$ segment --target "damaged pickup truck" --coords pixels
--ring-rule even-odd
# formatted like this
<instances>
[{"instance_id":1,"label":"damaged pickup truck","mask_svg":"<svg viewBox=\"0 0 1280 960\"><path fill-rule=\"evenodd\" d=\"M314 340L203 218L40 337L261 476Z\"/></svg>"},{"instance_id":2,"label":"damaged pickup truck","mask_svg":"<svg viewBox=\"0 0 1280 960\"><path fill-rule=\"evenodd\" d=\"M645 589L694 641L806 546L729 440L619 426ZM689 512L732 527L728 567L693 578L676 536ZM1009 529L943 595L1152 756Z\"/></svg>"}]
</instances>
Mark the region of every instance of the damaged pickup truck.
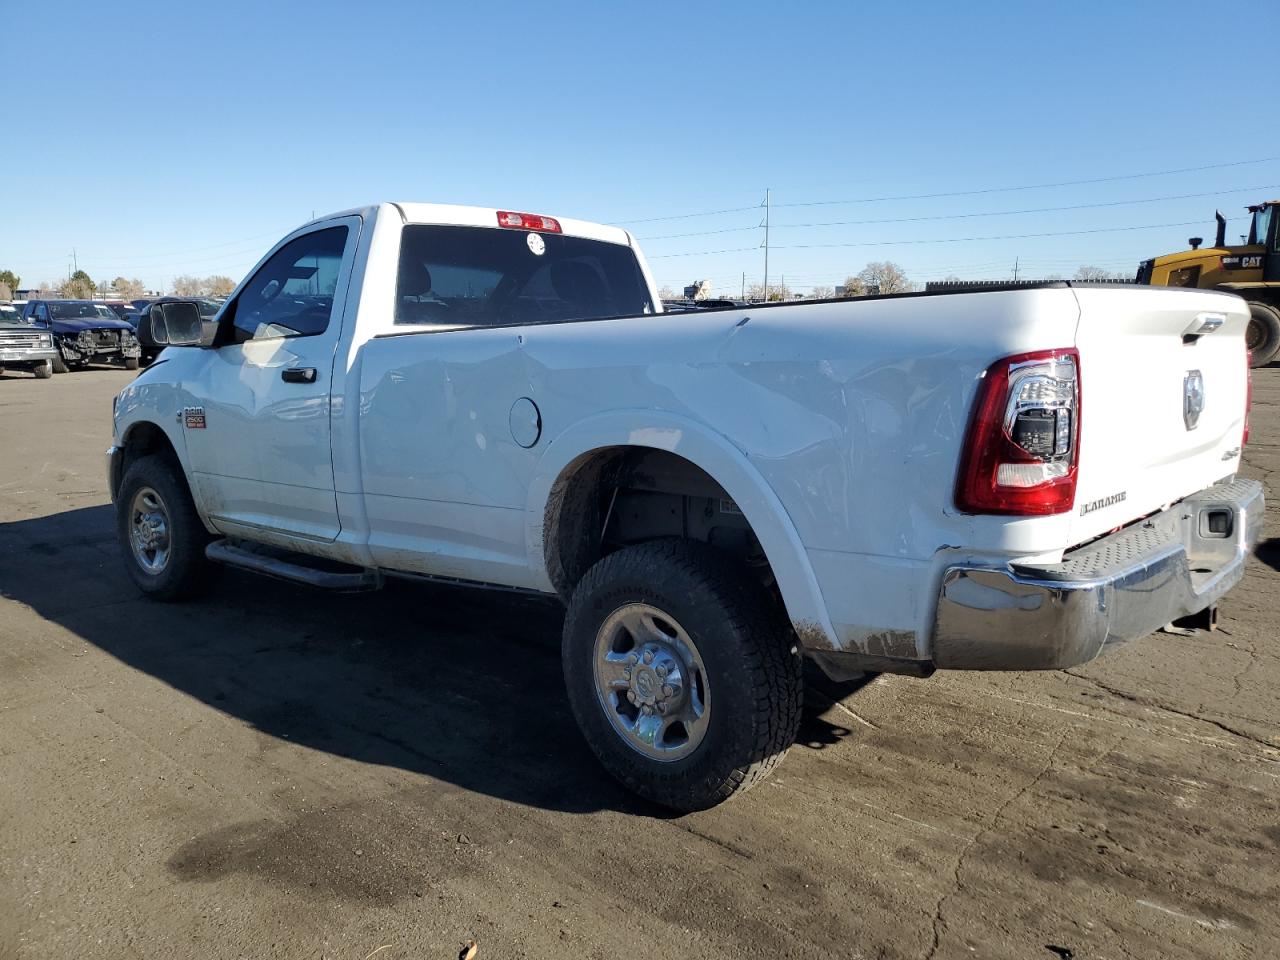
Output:
<instances>
[{"instance_id":1,"label":"damaged pickup truck","mask_svg":"<svg viewBox=\"0 0 1280 960\"><path fill-rule=\"evenodd\" d=\"M561 647L569 703L587 742L609 771L642 796L684 811L719 803L765 778L793 742L800 716L803 655L837 679L872 671L927 676L936 669L1020 670L1065 668L1187 617L1209 622L1217 600L1239 580L1264 516L1260 484L1236 476L1248 430L1247 304L1226 293L1054 283L996 291L892 296L664 314L636 242L621 228L495 209L388 203L317 219L281 239L232 295L205 339L196 303L166 303L154 311L156 335L170 346L117 397L108 473L126 565L142 592L172 601L207 588L214 562L336 590L376 589L387 576L444 580L559 595L568 607Z\"/></svg>"},{"instance_id":2,"label":"damaged pickup truck","mask_svg":"<svg viewBox=\"0 0 1280 960\"><path fill-rule=\"evenodd\" d=\"M126 369L135 370L139 368L140 347L132 326L128 322L112 317L104 317L100 305L88 300L39 300L27 302L24 312L24 320L36 327L51 331L56 352L52 362L54 372L59 374L94 363L120 364Z\"/></svg>"}]
</instances>

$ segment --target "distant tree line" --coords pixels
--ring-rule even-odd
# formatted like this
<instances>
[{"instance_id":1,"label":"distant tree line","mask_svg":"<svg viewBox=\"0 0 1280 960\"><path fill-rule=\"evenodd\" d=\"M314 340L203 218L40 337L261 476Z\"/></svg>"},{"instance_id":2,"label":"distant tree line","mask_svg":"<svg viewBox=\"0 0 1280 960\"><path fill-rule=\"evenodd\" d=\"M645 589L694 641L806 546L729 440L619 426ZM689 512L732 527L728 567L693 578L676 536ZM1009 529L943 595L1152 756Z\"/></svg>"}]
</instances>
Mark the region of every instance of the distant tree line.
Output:
<instances>
[{"instance_id":1,"label":"distant tree line","mask_svg":"<svg viewBox=\"0 0 1280 960\"><path fill-rule=\"evenodd\" d=\"M33 291L32 297L42 299L110 299L133 300L147 298L151 292L141 279L119 276L111 280L94 281L85 270L77 270L63 281L46 281ZM198 277L184 275L173 278L169 293L182 297L227 296L235 289L236 281L225 275ZM0 300L12 299L22 279L10 270L1 270L0 275Z\"/></svg>"}]
</instances>

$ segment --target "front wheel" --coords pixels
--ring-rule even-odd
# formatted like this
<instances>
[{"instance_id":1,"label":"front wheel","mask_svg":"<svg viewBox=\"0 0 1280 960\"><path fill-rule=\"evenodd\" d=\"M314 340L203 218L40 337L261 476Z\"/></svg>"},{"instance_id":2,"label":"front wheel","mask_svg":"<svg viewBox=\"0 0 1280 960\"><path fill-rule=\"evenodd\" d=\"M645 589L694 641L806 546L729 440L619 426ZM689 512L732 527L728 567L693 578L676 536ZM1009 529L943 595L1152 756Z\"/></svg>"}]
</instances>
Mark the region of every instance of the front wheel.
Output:
<instances>
[{"instance_id":1,"label":"front wheel","mask_svg":"<svg viewBox=\"0 0 1280 960\"><path fill-rule=\"evenodd\" d=\"M33 367L32 371L35 377L39 379L50 379L53 373L53 362L50 360L45 360Z\"/></svg>"},{"instance_id":2,"label":"front wheel","mask_svg":"<svg viewBox=\"0 0 1280 960\"><path fill-rule=\"evenodd\" d=\"M1246 332L1246 343L1251 355L1251 366L1256 367L1266 366L1280 351L1280 312L1270 305L1255 301L1248 302L1251 315Z\"/></svg>"},{"instance_id":3,"label":"front wheel","mask_svg":"<svg viewBox=\"0 0 1280 960\"><path fill-rule=\"evenodd\" d=\"M124 368L127 370L135 370L139 369L140 363L139 358L135 357L124 358Z\"/></svg>"},{"instance_id":4,"label":"front wheel","mask_svg":"<svg viewBox=\"0 0 1280 960\"><path fill-rule=\"evenodd\" d=\"M762 591L723 555L704 544L681 540L663 540L627 547L600 560L580 581L569 605L561 648L569 702L585 739L604 767L632 791L661 805L685 812L710 807L745 791L768 776L794 740L799 723L803 688L801 660L792 633Z\"/></svg>"},{"instance_id":5,"label":"front wheel","mask_svg":"<svg viewBox=\"0 0 1280 960\"><path fill-rule=\"evenodd\" d=\"M60 353L52 360L52 369L54 373L61 374L69 373L69 368Z\"/></svg>"},{"instance_id":6,"label":"front wheel","mask_svg":"<svg viewBox=\"0 0 1280 960\"><path fill-rule=\"evenodd\" d=\"M118 536L131 577L143 593L157 600L168 601L185 599L206 590L216 573L204 553L210 537L198 515L182 472L163 457L153 455L140 458L129 466L122 480L116 502Z\"/></svg>"}]
</instances>

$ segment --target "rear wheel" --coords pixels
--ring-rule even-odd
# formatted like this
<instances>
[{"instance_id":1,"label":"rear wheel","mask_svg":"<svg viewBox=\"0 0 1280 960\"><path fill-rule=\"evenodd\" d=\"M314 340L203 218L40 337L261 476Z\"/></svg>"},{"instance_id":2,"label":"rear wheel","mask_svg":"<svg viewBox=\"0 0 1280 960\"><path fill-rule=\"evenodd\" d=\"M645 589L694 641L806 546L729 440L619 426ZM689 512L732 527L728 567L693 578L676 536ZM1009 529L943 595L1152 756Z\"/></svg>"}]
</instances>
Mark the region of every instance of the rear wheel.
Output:
<instances>
[{"instance_id":1,"label":"rear wheel","mask_svg":"<svg viewBox=\"0 0 1280 960\"><path fill-rule=\"evenodd\" d=\"M184 477L168 459L153 455L140 458L127 468L116 499L118 535L130 575L141 591L154 599L169 601L188 598L205 590L214 578L213 564L205 557L205 549L211 538L198 516Z\"/></svg>"},{"instance_id":2,"label":"rear wheel","mask_svg":"<svg viewBox=\"0 0 1280 960\"><path fill-rule=\"evenodd\" d=\"M803 686L801 662L792 633L762 591L720 553L704 544L679 539L632 545L606 557L589 570L575 590L567 614L562 649L564 672L571 706L584 737L605 768L631 790L656 803L682 811L701 809L723 802L768 777L793 742L799 722Z\"/></svg>"},{"instance_id":3,"label":"rear wheel","mask_svg":"<svg viewBox=\"0 0 1280 960\"><path fill-rule=\"evenodd\" d=\"M139 358L135 357L129 357L124 359L124 367L128 370L135 370L139 369L140 363Z\"/></svg>"},{"instance_id":4,"label":"rear wheel","mask_svg":"<svg viewBox=\"0 0 1280 960\"><path fill-rule=\"evenodd\" d=\"M53 373L53 362L50 360L45 360L34 366L32 369L34 376L39 379L50 379Z\"/></svg>"},{"instance_id":5,"label":"rear wheel","mask_svg":"<svg viewBox=\"0 0 1280 960\"><path fill-rule=\"evenodd\" d=\"M1246 333L1246 344L1251 354L1251 363L1253 367L1260 367L1269 363L1280 350L1280 312L1270 305L1255 301L1248 301L1251 316Z\"/></svg>"},{"instance_id":6,"label":"rear wheel","mask_svg":"<svg viewBox=\"0 0 1280 960\"><path fill-rule=\"evenodd\" d=\"M52 368L54 373L63 374L69 372L69 368L60 354L52 360Z\"/></svg>"}]
</instances>

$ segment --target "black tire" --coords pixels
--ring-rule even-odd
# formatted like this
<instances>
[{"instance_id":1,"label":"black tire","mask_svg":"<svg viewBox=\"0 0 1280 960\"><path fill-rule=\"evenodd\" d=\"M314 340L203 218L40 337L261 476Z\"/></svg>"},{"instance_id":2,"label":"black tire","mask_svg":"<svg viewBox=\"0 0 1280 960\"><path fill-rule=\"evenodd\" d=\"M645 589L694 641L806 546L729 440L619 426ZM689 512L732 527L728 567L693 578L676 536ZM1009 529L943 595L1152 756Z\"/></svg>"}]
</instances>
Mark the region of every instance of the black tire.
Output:
<instances>
[{"instance_id":1,"label":"black tire","mask_svg":"<svg viewBox=\"0 0 1280 960\"><path fill-rule=\"evenodd\" d=\"M205 556L205 548L212 538L199 518L182 471L163 456L151 455L136 460L126 470L116 499L117 533L129 574L142 592L151 598L162 601L175 601L190 598L206 590L215 581L217 569ZM147 570L131 542L135 511L135 498L148 489L157 494L167 518L167 558L160 571Z\"/></svg>"},{"instance_id":2,"label":"black tire","mask_svg":"<svg viewBox=\"0 0 1280 960\"><path fill-rule=\"evenodd\" d=\"M140 363L139 358L135 357L124 358L124 368L127 370L135 370L139 369Z\"/></svg>"},{"instance_id":3,"label":"black tire","mask_svg":"<svg viewBox=\"0 0 1280 960\"><path fill-rule=\"evenodd\" d=\"M585 739L604 767L630 790L651 801L679 811L704 809L725 801L764 780L785 755L798 731L803 693L802 658L790 628L766 593L723 555L705 544L683 540L661 540L624 548L595 563L577 586L568 607L562 645L563 668L570 704ZM597 636L610 617L632 603L655 607L687 633L700 655L708 691L706 731L691 752L674 760L656 760L636 750L614 726L596 689Z\"/></svg>"},{"instance_id":4,"label":"black tire","mask_svg":"<svg viewBox=\"0 0 1280 960\"><path fill-rule=\"evenodd\" d=\"M48 379L52 377L53 371L53 366L52 361L46 360L33 367L32 372L37 379Z\"/></svg>"},{"instance_id":5,"label":"black tire","mask_svg":"<svg viewBox=\"0 0 1280 960\"><path fill-rule=\"evenodd\" d=\"M60 353L52 360L53 372L57 374L64 374L69 372L69 368L62 357Z\"/></svg>"},{"instance_id":6,"label":"black tire","mask_svg":"<svg viewBox=\"0 0 1280 960\"><path fill-rule=\"evenodd\" d=\"M1251 353L1251 366L1256 367L1264 366L1272 361L1280 350L1280 312L1270 305L1255 301L1248 301L1251 317L1246 337Z\"/></svg>"}]
</instances>

